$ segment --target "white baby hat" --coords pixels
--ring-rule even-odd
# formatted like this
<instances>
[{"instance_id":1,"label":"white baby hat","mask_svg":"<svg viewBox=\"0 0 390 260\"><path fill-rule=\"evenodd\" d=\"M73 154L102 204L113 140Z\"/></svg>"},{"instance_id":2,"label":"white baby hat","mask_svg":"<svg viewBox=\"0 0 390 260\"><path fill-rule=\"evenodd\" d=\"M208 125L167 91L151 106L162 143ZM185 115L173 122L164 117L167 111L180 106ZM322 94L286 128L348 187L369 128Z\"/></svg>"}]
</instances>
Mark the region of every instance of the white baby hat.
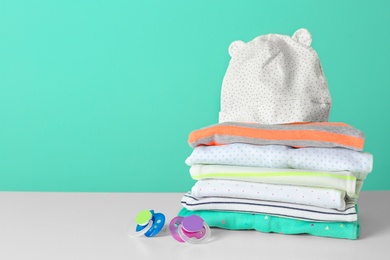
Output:
<instances>
[{"instance_id":1,"label":"white baby hat","mask_svg":"<svg viewBox=\"0 0 390 260\"><path fill-rule=\"evenodd\" d=\"M283 35L271 34L259 36L249 42L235 41L229 46L229 52L231 59L222 84L221 99L221 110L219 114L219 122L249 122L265 124L279 124L295 122L315 122L328 121L331 104L331 99L326 80L316 51L310 46L312 39L311 35L307 29L298 29L292 37Z\"/></svg>"}]
</instances>

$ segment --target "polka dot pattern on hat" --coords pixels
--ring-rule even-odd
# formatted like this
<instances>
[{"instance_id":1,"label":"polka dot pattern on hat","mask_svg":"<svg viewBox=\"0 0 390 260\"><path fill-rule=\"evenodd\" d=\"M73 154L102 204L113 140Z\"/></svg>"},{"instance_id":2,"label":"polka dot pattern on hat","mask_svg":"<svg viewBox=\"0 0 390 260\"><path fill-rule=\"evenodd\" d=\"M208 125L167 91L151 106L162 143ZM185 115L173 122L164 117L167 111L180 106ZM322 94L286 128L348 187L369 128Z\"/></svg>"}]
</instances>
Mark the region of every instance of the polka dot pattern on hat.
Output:
<instances>
[{"instance_id":1,"label":"polka dot pattern on hat","mask_svg":"<svg viewBox=\"0 0 390 260\"><path fill-rule=\"evenodd\" d=\"M310 47L311 41L311 34L305 29L300 29L292 37L274 34L259 36L249 42L235 41L229 46L229 52L231 59L223 81L221 95L221 108L219 122L233 121L238 122L252 122L266 124L278 124L296 122L315 122L328 121L331 104L331 99L326 79L322 70L318 56L314 49Z\"/></svg>"}]
</instances>

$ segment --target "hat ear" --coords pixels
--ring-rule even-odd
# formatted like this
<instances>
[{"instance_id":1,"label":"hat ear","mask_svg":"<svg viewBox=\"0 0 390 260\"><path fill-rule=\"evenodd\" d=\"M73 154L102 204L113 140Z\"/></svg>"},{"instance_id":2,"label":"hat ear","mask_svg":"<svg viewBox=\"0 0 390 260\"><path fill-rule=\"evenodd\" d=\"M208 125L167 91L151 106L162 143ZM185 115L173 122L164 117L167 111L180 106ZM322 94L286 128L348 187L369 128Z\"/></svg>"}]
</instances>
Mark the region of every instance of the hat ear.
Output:
<instances>
[{"instance_id":1,"label":"hat ear","mask_svg":"<svg viewBox=\"0 0 390 260\"><path fill-rule=\"evenodd\" d=\"M298 30L293 34L292 39L298 42L307 46L310 46L312 41L312 37L310 33L307 29L303 28Z\"/></svg>"},{"instance_id":2,"label":"hat ear","mask_svg":"<svg viewBox=\"0 0 390 260\"><path fill-rule=\"evenodd\" d=\"M241 47L245 45L246 44L242 41L238 40L239 41L235 41L231 43L228 49L229 53L230 56L232 57L236 55L237 55L238 51L242 48Z\"/></svg>"}]
</instances>

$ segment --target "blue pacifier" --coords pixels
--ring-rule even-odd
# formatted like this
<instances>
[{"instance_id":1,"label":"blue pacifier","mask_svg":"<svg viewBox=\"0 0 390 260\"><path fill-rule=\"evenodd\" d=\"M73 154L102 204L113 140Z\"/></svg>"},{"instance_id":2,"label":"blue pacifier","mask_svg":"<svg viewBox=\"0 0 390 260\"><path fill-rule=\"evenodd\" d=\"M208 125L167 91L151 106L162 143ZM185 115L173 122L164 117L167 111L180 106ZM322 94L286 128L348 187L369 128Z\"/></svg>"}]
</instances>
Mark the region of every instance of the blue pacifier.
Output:
<instances>
[{"instance_id":1,"label":"blue pacifier","mask_svg":"<svg viewBox=\"0 0 390 260\"><path fill-rule=\"evenodd\" d=\"M165 222L165 218L164 214L160 213L155 213L154 210L143 210L138 213L138 214L135 219L135 225L133 222L130 226L129 233L132 236L141 236L143 235L147 237L151 237L155 236L163 229Z\"/></svg>"}]
</instances>

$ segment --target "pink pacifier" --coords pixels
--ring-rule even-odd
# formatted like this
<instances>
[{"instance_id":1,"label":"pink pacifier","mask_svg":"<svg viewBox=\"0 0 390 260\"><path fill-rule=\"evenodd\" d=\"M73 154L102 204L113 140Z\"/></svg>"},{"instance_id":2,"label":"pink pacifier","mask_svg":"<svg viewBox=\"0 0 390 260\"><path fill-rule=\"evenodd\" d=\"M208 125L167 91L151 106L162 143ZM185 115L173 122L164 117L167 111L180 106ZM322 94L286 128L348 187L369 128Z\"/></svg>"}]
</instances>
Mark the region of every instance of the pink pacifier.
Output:
<instances>
[{"instance_id":1,"label":"pink pacifier","mask_svg":"<svg viewBox=\"0 0 390 260\"><path fill-rule=\"evenodd\" d=\"M209 227L205 221L200 217L196 215L192 215L187 217L181 217L179 216L172 219L169 226L169 229L174 239L180 242L187 242L197 244L205 242L210 236L211 231Z\"/></svg>"}]
</instances>

